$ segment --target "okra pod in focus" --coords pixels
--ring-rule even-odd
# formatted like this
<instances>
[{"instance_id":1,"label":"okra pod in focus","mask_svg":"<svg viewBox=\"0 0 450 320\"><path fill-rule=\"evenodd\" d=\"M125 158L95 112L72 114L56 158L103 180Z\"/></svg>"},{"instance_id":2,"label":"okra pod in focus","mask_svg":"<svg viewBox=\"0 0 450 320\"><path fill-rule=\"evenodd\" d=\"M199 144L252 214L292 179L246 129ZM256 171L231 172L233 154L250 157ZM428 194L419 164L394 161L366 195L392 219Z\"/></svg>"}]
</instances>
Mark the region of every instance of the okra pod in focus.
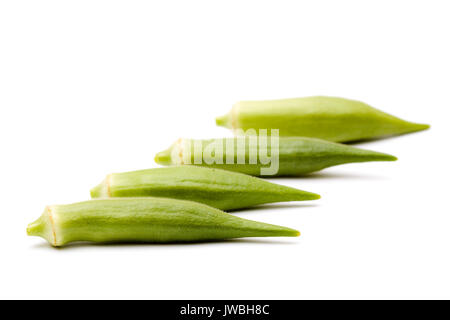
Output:
<instances>
[{"instance_id":1,"label":"okra pod in focus","mask_svg":"<svg viewBox=\"0 0 450 320\"><path fill-rule=\"evenodd\" d=\"M150 197L146 198L120 198L93 200L66 205L60 205L48 206L40 218L28 226L27 231L28 235L41 237L45 239L53 246L61 246L76 241L105 242L142 242L157 243L190 242L220 240L244 237L294 237L299 235L298 231L289 228L243 219L205 205L189 201Z\"/></svg>"}]
</instances>

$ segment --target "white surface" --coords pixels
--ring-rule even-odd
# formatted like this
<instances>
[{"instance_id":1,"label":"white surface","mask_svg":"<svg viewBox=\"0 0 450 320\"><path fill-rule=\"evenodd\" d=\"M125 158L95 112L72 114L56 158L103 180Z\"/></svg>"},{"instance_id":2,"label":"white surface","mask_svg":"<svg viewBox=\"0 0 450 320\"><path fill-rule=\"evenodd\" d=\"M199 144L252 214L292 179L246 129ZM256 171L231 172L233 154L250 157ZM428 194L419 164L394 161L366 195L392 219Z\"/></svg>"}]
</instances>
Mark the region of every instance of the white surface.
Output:
<instances>
[{"instance_id":1,"label":"white surface","mask_svg":"<svg viewBox=\"0 0 450 320\"><path fill-rule=\"evenodd\" d=\"M448 197L450 44L448 38L450 26L448 1L153 1L2 1L0 5L0 99L1 167L0 298L358 298L450 298L450 223ZM285 184L320 193L324 198L315 202L273 206L237 213L243 217L298 228L302 233L301 238L232 241L214 244L180 245L78 246L53 250L42 239L25 236L26 225L39 216L47 204L71 203L89 198L88 191L108 173L152 167L154 154L181 137L203 138L230 135L229 131L215 126L214 117L225 113L237 100L297 97L318 94L356 98L405 119L432 124L430 131L359 145L399 156L399 162L355 164L333 168L309 178L276 180Z\"/></svg>"}]
</instances>

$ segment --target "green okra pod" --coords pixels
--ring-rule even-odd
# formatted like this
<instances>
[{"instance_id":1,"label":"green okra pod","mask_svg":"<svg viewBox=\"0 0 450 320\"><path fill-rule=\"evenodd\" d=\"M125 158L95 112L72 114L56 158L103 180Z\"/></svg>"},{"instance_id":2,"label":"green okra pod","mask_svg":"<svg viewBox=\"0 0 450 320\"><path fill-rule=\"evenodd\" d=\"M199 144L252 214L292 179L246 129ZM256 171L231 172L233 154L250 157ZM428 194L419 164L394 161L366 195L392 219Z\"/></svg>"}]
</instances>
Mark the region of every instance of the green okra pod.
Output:
<instances>
[{"instance_id":1,"label":"green okra pod","mask_svg":"<svg viewBox=\"0 0 450 320\"><path fill-rule=\"evenodd\" d=\"M316 194L277 184L243 174L217 169L188 166L176 166L164 168L158 168L129 172L109 174L101 184L91 189L91 196L95 198L116 197L144 197L148 196L172 198L199 202L223 210L233 210L271 202L297 201L317 199L321 197Z\"/></svg>"},{"instance_id":2,"label":"green okra pod","mask_svg":"<svg viewBox=\"0 0 450 320\"><path fill-rule=\"evenodd\" d=\"M180 139L168 149L157 154L154 160L160 165L181 165L185 164L217 168L258 176L272 175L277 176L300 176L324 169L332 166L349 163L375 161L395 161L396 157L391 155L318 139L297 137L278 137L276 146L272 146L272 140L269 136L263 144L260 137L241 136L241 137L205 140ZM269 154L265 160L261 160L266 152ZM261 170L271 167L267 174Z\"/></svg>"},{"instance_id":3,"label":"green okra pod","mask_svg":"<svg viewBox=\"0 0 450 320\"><path fill-rule=\"evenodd\" d=\"M161 243L207 241L228 239L244 237L292 237L299 236L299 232L289 228L243 219L205 205L189 201L150 197L146 198L118 198L94 200L66 205L48 206L40 218L28 226L27 231L28 235L41 237L45 239L53 246L62 246L71 242L79 241L102 242L138 242Z\"/></svg>"},{"instance_id":4,"label":"green okra pod","mask_svg":"<svg viewBox=\"0 0 450 320\"><path fill-rule=\"evenodd\" d=\"M342 98L317 96L315 97L261 101L243 101L236 103L228 114L215 120L218 125L236 130L241 128L244 132L249 129L279 129L279 136L298 136L318 138L338 142L346 142L378 138L408 133L427 129L430 125L409 122L378 110L362 102Z\"/></svg>"}]
</instances>

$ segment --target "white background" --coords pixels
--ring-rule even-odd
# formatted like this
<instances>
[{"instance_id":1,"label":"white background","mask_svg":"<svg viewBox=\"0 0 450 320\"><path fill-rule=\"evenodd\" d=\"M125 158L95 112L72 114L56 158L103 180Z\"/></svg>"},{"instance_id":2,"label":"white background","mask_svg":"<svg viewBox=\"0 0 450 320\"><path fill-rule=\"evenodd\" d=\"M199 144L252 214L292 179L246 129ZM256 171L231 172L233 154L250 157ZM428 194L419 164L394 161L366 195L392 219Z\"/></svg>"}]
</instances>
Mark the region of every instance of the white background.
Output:
<instances>
[{"instance_id":1,"label":"white background","mask_svg":"<svg viewBox=\"0 0 450 320\"><path fill-rule=\"evenodd\" d=\"M448 199L450 28L449 1L60 1L15 1L0 2L0 119L1 149L0 298L253 298L278 299L285 298L450 298L450 223ZM358 99L405 119L433 125L425 132L359 145L399 156L398 162L354 164L332 168L307 178L276 179L277 182L322 194L323 198L314 202L272 206L235 213L246 218L293 227L303 232L301 238L240 240L217 243L180 245L87 245L53 249L43 239L26 237L26 224L37 218L47 204L69 203L89 199L89 190L109 173L154 167L153 155L180 137L207 138L231 135L229 131L215 126L214 118L227 112L238 100L298 97L319 94Z\"/></svg>"}]
</instances>

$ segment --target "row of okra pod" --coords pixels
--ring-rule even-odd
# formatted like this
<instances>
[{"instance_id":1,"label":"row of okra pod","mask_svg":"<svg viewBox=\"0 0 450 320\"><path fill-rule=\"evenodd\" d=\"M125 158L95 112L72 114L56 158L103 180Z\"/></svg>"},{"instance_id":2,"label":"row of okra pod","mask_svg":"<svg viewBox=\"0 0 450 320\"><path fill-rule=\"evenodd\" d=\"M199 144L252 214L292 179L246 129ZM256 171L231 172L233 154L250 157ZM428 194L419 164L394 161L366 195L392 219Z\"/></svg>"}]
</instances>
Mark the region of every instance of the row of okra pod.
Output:
<instances>
[{"instance_id":1,"label":"row of okra pod","mask_svg":"<svg viewBox=\"0 0 450 320\"><path fill-rule=\"evenodd\" d=\"M62 246L75 241L106 242L142 242L157 243L211 241L244 237L295 237L301 235L298 231L290 228L244 219L226 212L263 204L277 202L315 200L321 197L317 194L269 182L263 179L262 170L268 165L251 159L252 152L260 150L265 147L275 152L272 138L264 140L249 136L209 140L180 139L168 149L157 154L154 161L165 167L108 175L103 182L91 190L92 200L72 204L47 206L40 218L28 225L27 235L43 237L53 246ZM396 157L383 153L357 148L343 143L382 138L428 129L428 125L409 122L378 110L362 102L334 97L308 97L303 98L263 101L245 101L236 103L227 115L216 119L216 124L232 129L235 133L263 129L277 129L276 150L277 169L271 176L301 176L337 165L356 162L383 161L395 161ZM199 148L201 152L221 149L213 155L217 161L196 161L195 156ZM244 161L237 161L240 154Z\"/></svg>"}]
</instances>

